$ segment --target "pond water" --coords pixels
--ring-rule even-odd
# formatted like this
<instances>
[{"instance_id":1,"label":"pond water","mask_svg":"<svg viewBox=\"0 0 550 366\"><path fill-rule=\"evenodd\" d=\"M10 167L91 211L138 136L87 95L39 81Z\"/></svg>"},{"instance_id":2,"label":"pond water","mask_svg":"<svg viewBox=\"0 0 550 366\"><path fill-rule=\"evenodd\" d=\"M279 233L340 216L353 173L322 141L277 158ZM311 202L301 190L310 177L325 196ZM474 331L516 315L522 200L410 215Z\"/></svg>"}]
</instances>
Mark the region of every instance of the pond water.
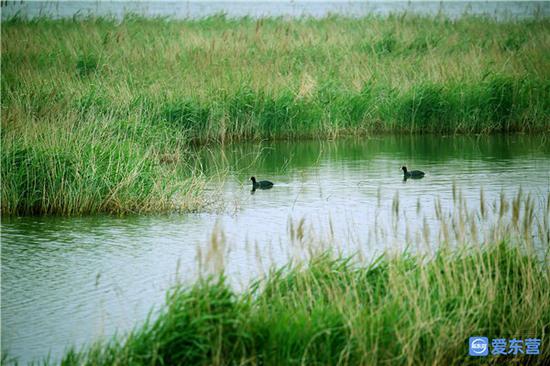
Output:
<instances>
[{"instance_id":1,"label":"pond water","mask_svg":"<svg viewBox=\"0 0 550 366\"><path fill-rule=\"evenodd\" d=\"M2 9L2 19L8 19L16 15L32 18L42 16L57 18L70 18L76 16L112 16L119 19L128 13L151 17L156 16L175 18L199 18L223 13L230 17L240 17L249 16L254 18L270 16L296 17L301 16L323 17L333 14L352 16L378 15L386 16L392 13L408 12L429 15L443 14L448 17L455 18L468 14L488 16L498 19L522 19L537 16L548 16L550 12L550 3L543 1L385 1L353 1L343 0L313 1L309 0L233 1L206 1L64 1L11 1Z\"/></svg>"},{"instance_id":2,"label":"pond water","mask_svg":"<svg viewBox=\"0 0 550 366\"><path fill-rule=\"evenodd\" d=\"M198 277L199 269L224 267L234 285L240 289L252 279L262 275L271 265L280 266L304 251L302 236L314 236L344 254L357 253L369 257L388 248L402 249L405 244L424 241L436 246L438 221L433 206L439 204L444 212L452 212L454 206L480 207L481 195L489 207L496 207L501 195L511 198L520 190L533 198L535 218L549 214L544 207L550 193L550 145L545 136L497 135L475 137L389 136L331 141L273 142L258 144L238 144L200 150L205 170L229 169L229 173L222 182L213 181L209 186L209 196L216 202L211 212L201 213L120 217L102 216L71 218L2 218L2 287L1 320L2 350L24 362L40 359L50 354L56 360L70 344L78 346L128 330L143 320L151 309L162 304L166 291L176 279L188 284ZM250 175L276 182L272 189L251 191ZM427 176L420 180L403 180L401 165L425 171Z\"/></svg>"}]
</instances>

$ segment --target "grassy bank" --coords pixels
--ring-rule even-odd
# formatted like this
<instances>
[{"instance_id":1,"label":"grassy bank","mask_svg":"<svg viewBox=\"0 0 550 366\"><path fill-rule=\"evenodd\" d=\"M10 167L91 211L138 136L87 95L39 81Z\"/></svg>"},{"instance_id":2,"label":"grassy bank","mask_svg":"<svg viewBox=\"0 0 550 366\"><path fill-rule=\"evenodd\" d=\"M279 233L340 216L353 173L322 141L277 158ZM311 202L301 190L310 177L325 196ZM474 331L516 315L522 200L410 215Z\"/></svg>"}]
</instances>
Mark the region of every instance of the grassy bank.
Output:
<instances>
[{"instance_id":1,"label":"grassy bank","mask_svg":"<svg viewBox=\"0 0 550 366\"><path fill-rule=\"evenodd\" d=\"M182 132L170 130L161 126L154 128L147 128L131 122L107 118L97 120L92 118L83 121L65 120L46 120L21 126L15 130L5 129L3 133L1 165L2 169L2 214L50 214L73 215L102 212L119 213L138 213L168 210L195 210L205 203L200 193L206 180L188 152L187 139Z\"/></svg>"},{"instance_id":2,"label":"grassy bank","mask_svg":"<svg viewBox=\"0 0 550 366\"><path fill-rule=\"evenodd\" d=\"M397 365L440 364L451 365L478 364L479 359L468 357L468 336L483 335L492 338L542 338L541 356L518 356L516 362L542 364L549 361L550 303L550 273L546 264L528 248L501 242L482 248L478 246L464 247L455 252L443 248L429 260L417 255L384 255L369 265L353 263L351 259L332 259L330 255L315 256L306 266L294 265L272 273L267 279L256 284L243 294L235 294L223 279L200 282L191 288L177 288L167 296L166 305L157 319L132 332L126 339L116 339L107 344L96 345L81 352L69 351L64 357L64 365L163 364L181 365L300 364L321 364L358 365L388 364ZM483 362L494 363L512 360L513 356L488 356Z\"/></svg>"},{"instance_id":3,"label":"grassy bank","mask_svg":"<svg viewBox=\"0 0 550 366\"><path fill-rule=\"evenodd\" d=\"M337 134L348 130L373 131L432 131L436 132L527 131L548 128L550 89L548 78L550 48L548 19L500 23L482 18L466 17L456 21L407 15L384 18L349 19L337 17L285 21L281 19L229 19L219 16L193 21L171 21L128 18L121 23L104 19L73 21L4 21L2 46L4 121L7 125L52 117L65 119L71 111L79 121L91 115L95 121L109 116L156 125L166 121L172 128L185 130L195 139L208 140Z\"/></svg>"},{"instance_id":4,"label":"grassy bank","mask_svg":"<svg viewBox=\"0 0 550 366\"><path fill-rule=\"evenodd\" d=\"M122 23L107 19L8 21L2 22L2 214L78 214L104 211L120 213L164 210L171 208L194 209L201 206L200 187L204 183L188 144L271 138L330 137L351 133L402 132L470 133L502 131L549 131L550 87L548 80L550 53L549 20L541 19L516 22L500 22L467 16L459 20L402 15L385 18L350 19L335 17L320 19L227 19L220 15L200 20L172 21L127 17ZM181 192L175 204L173 192Z\"/></svg>"}]
</instances>

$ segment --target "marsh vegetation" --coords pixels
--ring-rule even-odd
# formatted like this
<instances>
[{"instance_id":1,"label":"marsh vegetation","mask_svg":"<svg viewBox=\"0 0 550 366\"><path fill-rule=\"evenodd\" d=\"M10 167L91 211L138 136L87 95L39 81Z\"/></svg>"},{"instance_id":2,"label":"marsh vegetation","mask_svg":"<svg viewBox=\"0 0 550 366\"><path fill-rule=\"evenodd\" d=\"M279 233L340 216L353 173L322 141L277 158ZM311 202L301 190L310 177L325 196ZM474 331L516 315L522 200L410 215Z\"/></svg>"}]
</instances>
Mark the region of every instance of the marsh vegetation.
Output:
<instances>
[{"instance_id":1,"label":"marsh vegetation","mask_svg":"<svg viewBox=\"0 0 550 366\"><path fill-rule=\"evenodd\" d=\"M129 15L120 20L105 17L64 20L11 18L2 22L1 185L3 288L26 300L3 303L2 313L12 315L13 323L2 320L2 337L24 348L30 340L5 337L5 330L25 332L28 320L29 292L55 295L61 306L50 308L49 317L65 316L76 282L87 296L109 289L100 270L131 267L144 273L160 264L179 257L190 258L189 277L169 290L162 308L130 331L62 352L43 363L62 361L64 365L185 364L212 365L277 364L468 364L466 339L475 333L491 337L538 336L543 354L532 362L548 363L550 311L548 156L547 136L550 131L550 57L549 19L541 17L509 22L467 15L456 19L400 14L386 17L264 18L228 18L222 15L186 20L149 19ZM138 213L204 212L210 201L207 192L220 190L216 213L234 225L246 240L229 244L223 228L216 228L206 246L188 245L217 221L213 216L185 215L143 223ZM228 269L230 251L256 258L258 273L250 271L245 288L236 287ZM276 181L276 189L244 196L241 184L253 175ZM409 164L428 173L423 181L403 182L399 167ZM255 229L272 238L284 231L277 244L254 241ZM56 289L44 287L45 274L65 281ZM89 260L90 270L70 266L75 258ZM126 284L142 296L146 291L130 279ZM12 362L2 341L2 363ZM84 216L80 218L37 218L20 216ZM177 241L177 245L160 246L160 238ZM115 216L85 216L98 213L116 214L118 227L113 227ZM356 138L334 143L327 141L352 136ZM78 226L78 236L67 227ZM297 139L321 140L311 144Z\"/></svg>"},{"instance_id":2,"label":"marsh vegetation","mask_svg":"<svg viewBox=\"0 0 550 366\"><path fill-rule=\"evenodd\" d=\"M404 252L390 248L382 255L367 259L363 255L342 256L337 238L320 239L305 230L302 222L290 227L292 240L287 243L303 253L284 268L273 269L242 292L237 292L223 274L224 250L218 239L221 235L213 235L209 253L204 258L213 272L206 271L201 280L189 287L179 284L170 291L159 314L123 338L118 337L107 343L98 343L81 351L71 350L64 355L63 363L68 365L147 364L239 365L258 364L332 364L336 365L385 364L413 365L420 364L478 364L467 353L467 339L473 334L483 334L490 338L537 336L543 340L539 356L514 355L489 357L486 362L524 362L527 358L536 364L544 364L550 358L548 334L550 321L550 273L548 263L550 196L542 204L543 216L533 216L534 199L519 192L514 199L503 198L493 206L482 198L480 207L469 210L465 209L463 200L457 198L457 208L450 223L445 223L447 215L440 215L441 225L431 241L411 247ZM487 229L488 236L481 240L475 228L479 225Z\"/></svg>"},{"instance_id":3,"label":"marsh vegetation","mask_svg":"<svg viewBox=\"0 0 550 366\"><path fill-rule=\"evenodd\" d=\"M319 19L230 19L220 15L197 20L173 21L127 16L122 22L107 18L56 20L41 18L27 21L16 18L2 22L2 214L84 214L100 212L120 213L199 209L204 203L200 195L205 180L189 145L232 141L308 137L331 138L343 135L389 132L433 133L548 132L550 96L547 77L550 62L547 18L505 22L470 16L455 20L406 14L384 18L371 17L352 19L335 16Z\"/></svg>"}]
</instances>

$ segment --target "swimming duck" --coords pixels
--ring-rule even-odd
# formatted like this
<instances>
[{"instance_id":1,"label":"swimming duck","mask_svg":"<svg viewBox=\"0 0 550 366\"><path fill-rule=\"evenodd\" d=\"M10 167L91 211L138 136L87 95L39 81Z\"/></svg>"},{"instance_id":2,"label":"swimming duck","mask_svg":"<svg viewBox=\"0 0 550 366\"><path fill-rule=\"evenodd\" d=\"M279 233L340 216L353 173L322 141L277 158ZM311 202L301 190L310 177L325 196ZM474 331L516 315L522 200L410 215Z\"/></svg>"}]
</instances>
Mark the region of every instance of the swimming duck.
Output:
<instances>
[{"instance_id":1,"label":"swimming duck","mask_svg":"<svg viewBox=\"0 0 550 366\"><path fill-rule=\"evenodd\" d=\"M274 184L272 182L264 180L265 181L256 181L256 177L252 177L250 178L252 182L253 190L258 189L267 189L272 188Z\"/></svg>"},{"instance_id":2,"label":"swimming duck","mask_svg":"<svg viewBox=\"0 0 550 366\"><path fill-rule=\"evenodd\" d=\"M417 179L424 177L425 173L421 171L418 170L408 171L406 167L404 166L403 165L402 169L404 173L404 179L410 178Z\"/></svg>"}]
</instances>

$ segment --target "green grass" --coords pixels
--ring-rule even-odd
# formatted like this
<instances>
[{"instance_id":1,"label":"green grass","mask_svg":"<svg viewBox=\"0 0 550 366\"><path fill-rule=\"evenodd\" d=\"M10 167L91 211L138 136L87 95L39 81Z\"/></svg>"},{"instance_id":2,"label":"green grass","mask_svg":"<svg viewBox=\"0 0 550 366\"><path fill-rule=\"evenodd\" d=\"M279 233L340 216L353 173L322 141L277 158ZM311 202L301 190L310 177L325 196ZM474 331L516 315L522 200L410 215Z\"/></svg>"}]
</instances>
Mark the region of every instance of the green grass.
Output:
<instances>
[{"instance_id":1,"label":"green grass","mask_svg":"<svg viewBox=\"0 0 550 366\"><path fill-rule=\"evenodd\" d=\"M384 255L369 264L357 264L350 258L334 258L329 254L317 255L305 265L291 265L272 273L240 294L234 292L223 277L201 281L190 288L178 287L168 294L165 306L156 319L131 332L126 338L119 338L78 351L68 351L63 358L63 365L242 365L247 364L282 365L359 365L388 364L397 365L438 364L453 365L478 364L478 360L467 356L469 336L482 335L492 338L542 338L541 355L528 357L520 356L517 361L524 363L529 359L539 364L549 361L550 303L550 273L547 265L530 249L507 241L484 246L463 246L455 251L443 248L430 258L410 254ZM511 360L512 356L490 357L482 361L489 363Z\"/></svg>"},{"instance_id":2,"label":"green grass","mask_svg":"<svg viewBox=\"0 0 550 366\"><path fill-rule=\"evenodd\" d=\"M48 122L26 126L24 131L4 132L1 157L2 175L2 213L7 214L50 214L73 215L101 212L120 213L138 213L167 210L195 210L204 203L200 193L206 180L186 153L185 137L180 133L162 128L147 129L130 122L111 119L85 120L79 127L66 122L53 122L60 128L52 131Z\"/></svg>"},{"instance_id":3,"label":"green grass","mask_svg":"<svg viewBox=\"0 0 550 366\"><path fill-rule=\"evenodd\" d=\"M95 120L111 115L123 119L139 119L153 124L168 120L174 128L184 129L190 137L201 141L234 139L318 136L361 131L454 132L527 131L548 130L550 86L548 79L550 49L548 18L503 23L469 16L456 20L406 15L375 18L349 19L335 16L322 19L231 19L215 16L199 20L174 21L128 17L121 23L107 19L8 21L3 23L2 53L4 125L74 112L80 120L92 113Z\"/></svg>"},{"instance_id":4,"label":"green grass","mask_svg":"<svg viewBox=\"0 0 550 366\"><path fill-rule=\"evenodd\" d=\"M334 16L321 19L229 19L219 15L199 20L174 21L128 17L121 22L106 18L71 20L24 20L17 18L2 22L1 58L2 188L2 214L83 214L103 211L118 213L200 208L204 200L199 197L204 179L189 148L191 144L265 139L321 137L384 132L431 133L549 132L550 122L550 60L549 20L544 18L513 22L501 22L470 16L457 20L406 15L350 19ZM174 192L178 192L178 203L174 203Z\"/></svg>"}]
</instances>

